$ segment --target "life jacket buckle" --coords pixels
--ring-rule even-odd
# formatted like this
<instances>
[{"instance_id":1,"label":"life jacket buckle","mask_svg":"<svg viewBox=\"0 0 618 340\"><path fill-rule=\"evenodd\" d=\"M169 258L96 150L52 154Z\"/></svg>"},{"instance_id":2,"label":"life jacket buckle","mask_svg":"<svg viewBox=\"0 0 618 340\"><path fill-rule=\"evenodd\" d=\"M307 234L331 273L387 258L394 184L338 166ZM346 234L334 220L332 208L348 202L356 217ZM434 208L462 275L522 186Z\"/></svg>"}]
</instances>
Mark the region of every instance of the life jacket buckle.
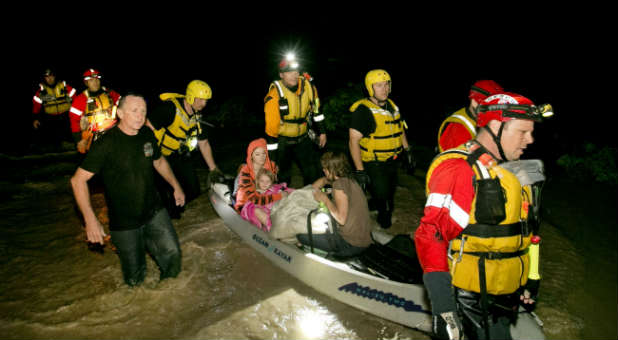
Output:
<instances>
[{"instance_id":1,"label":"life jacket buckle","mask_svg":"<svg viewBox=\"0 0 618 340\"><path fill-rule=\"evenodd\" d=\"M463 236L461 240L461 243L457 260L456 259L456 263L457 263L461 262L463 254L464 246L465 242L467 238L466 236Z\"/></svg>"},{"instance_id":2,"label":"life jacket buckle","mask_svg":"<svg viewBox=\"0 0 618 340\"><path fill-rule=\"evenodd\" d=\"M453 241L449 242L447 253L448 258L453 262L453 264L461 262L463 254L464 245L467 238L468 237L464 236L461 239L461 243L458 256L456 259L453 257L452 246Z\"/></svg>"}]
</instances>

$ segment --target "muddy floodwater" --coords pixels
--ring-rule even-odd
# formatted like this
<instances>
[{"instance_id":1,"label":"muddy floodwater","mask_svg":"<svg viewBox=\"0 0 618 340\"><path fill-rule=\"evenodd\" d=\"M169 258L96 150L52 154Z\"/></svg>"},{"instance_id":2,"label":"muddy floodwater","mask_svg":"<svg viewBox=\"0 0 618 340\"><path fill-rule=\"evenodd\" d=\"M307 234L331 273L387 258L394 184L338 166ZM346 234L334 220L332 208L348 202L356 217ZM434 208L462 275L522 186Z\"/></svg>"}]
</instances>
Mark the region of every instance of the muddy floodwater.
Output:
<instances>
[{"instance_id":1,"label":"muddy floodwater","mask_svg":"<svg viewBox=\"0 0 618 340\"><path fill-rule=\"evenodd\" d=\"M179 236L183 258L181 275L159 283L157 266L149 257L147 278L142 286L132 289L124 285L117 255L107 247L102 255L87 250L80 216L76 209L68 181L75 164L68 162L46 176L21 176L19 181L1 179L0 220L0 339L134 339L429 339L428 335L357 310L317 292L273 265L228 229L212 208L205 193L189 204L181 219L173 221ZM544 322L545 333L549 339L617 338L616 213L616 192L598 193L614 204L598 211L591 211L563 198L577 194L562 184L549 182L546 190L554 202L547 205L547 217L542 226L541 268L543 279L537 313ZM417 176L401 175L401 183L397 190L394 223L389 233L412 233L418 224L424 204L422 172L417 171ZM107 221L103 193L94 190L93 204L101 220ZM591 223L586 214L603 215ZM200 168L200 176L205 177L206 171Z\"/></svg>"}]
</instances>

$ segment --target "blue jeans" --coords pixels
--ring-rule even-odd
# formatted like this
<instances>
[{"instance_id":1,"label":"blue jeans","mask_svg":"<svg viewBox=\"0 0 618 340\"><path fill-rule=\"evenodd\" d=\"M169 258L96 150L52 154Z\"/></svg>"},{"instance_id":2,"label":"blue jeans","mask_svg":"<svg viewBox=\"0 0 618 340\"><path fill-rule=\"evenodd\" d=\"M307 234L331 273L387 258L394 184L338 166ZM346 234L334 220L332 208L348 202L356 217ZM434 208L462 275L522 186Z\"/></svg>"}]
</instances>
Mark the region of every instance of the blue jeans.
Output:
<instances>
[{"instance_id":1,"label":"blue jeans","mask_svg":"<svg viewBox=\"0 0 618 340\"><path fill-rule=\"evenodd\" d=\"M181 252L177 235L171 221L166 209L160 209L150 221L136 229L120 231L110 231L112 241L117 248L120 259L124 280L127 285L134 286L141 284L144 280L146 272L146 251L148 251L160 268L160 280L170 277L175 277L181 272Z\"/></svg>"}]
</instances>

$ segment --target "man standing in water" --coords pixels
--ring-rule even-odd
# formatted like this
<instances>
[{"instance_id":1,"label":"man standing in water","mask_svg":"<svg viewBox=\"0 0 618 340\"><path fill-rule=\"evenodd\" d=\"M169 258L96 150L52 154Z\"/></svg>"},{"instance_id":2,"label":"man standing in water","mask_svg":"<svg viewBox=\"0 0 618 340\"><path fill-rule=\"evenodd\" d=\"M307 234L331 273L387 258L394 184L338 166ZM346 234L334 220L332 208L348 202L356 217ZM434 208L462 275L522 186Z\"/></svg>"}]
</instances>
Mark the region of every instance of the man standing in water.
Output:
<instances>
[{"instance_id":1,"label":"man standing in water","mask_svg":"<svg viewBox=\"0 0 618 340\"><path fill-rule=\"evenodd\" d=\"M487 97L476 110L479 131L476 139L442 153L435 158L427 173L427 201L420 224L415 233L415 242L419 260L424 272L423 278L432 304L433 330L440 339L462 339L465 331L467 339L511 339L510 325L515 323L520 302L527 306L533 305L540 278L531 242L537 241L532 234L530 224L533 220L534 205L539 203L533 198L531 185L520 182L520 178L508 170L509 161L519 160L527 146L533 142L534 121L541 121L542 111L528 99L518 94L505 92ZM450 264L446 256L453 256Z\"/></svg>"},{"instance_id":2,"label":"man standing in water","mask_svg":"<svg viewBox=\"0 0 618 340\"><path fill-rule=\"evenodd\" d=\"M108 208L111 238L119 253L124 280L130 286L138 285L145 279L146 269L145 255L147 251L152 255L161 270L160 279L177 276L181 269L181 252L177 235L170 220L167 210L163 207L155 186L155 170L174 188L174 196L177 205L182 206L185 202L185 196L169 165L156 146L157 141L152 131L144 125L146 118L146 103L142 95L130 94L121 98L117 111L120 122L95 142L85 159L71 179L71 183L77 203L84 217L88 242L103 244L104 231L91 206L89 189L87 183L96 173L100 174L104 185L106 201Z\"/></svg>"}]
</instances>

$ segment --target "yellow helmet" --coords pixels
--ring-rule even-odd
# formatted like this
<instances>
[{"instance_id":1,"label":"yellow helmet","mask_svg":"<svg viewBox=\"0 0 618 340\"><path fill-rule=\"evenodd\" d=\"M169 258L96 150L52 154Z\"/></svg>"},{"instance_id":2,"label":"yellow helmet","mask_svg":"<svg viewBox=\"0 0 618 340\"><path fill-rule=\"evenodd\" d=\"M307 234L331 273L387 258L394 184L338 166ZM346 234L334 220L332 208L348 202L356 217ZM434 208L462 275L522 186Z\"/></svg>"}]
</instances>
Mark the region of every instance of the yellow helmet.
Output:
<instances>
[{"instance_id":1,"label":"yellow helmet","mask_svg":"<svg viewBox=\"0 0 618 340\"><path fill-rule=\"evenodd\" d=\"M385 70L379 69L375 69L377 70L372 70L368 72L365 78L365 85L367 89L369 95L371 98L374 94L373 88L373 84L380 82L387 81L391 82L391 78L389 74Z\"/></svg>"},{"instance_id":2,"label":"yellow helmet","mask_svg":"<svg viewBox=\"0 0 618 340\"><path fill-rule=\"evenodd\" d=\"M199 80L192 80L188 85L186 90L186 94L185 98L189 104L193 104L196 97L197 98L201 98L207 100L212 97L212 90L206 82Z\"/></svg>"}]
</instances>

